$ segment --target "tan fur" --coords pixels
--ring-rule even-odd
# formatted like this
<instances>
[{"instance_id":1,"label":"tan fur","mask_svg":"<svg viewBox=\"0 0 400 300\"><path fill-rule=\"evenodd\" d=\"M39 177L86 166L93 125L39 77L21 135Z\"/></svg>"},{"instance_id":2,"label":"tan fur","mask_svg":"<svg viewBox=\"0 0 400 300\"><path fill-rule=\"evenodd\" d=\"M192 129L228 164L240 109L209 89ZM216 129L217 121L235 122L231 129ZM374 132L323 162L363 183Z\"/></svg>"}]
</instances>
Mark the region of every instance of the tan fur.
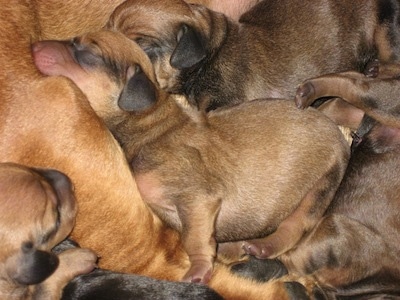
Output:
<instances>
[{"instance_id":1,"label":"tan fur","mask_svg":"<svg viewBox=\"0 0 400 300\"><path fill-rule=\"evenodd\" d=\"M189 0L185 2L196 4L200 4L205 6L214 11L223 13L234 20L238 21L241 15L244 13L256 4L262 0L232 0L228 1L214 0Z\"/></svg>"},{"instance_id":2,"label":"tan fur","mask_svg":"<svg viewBox=\"0 0 400 300\"><path fill-rule=\"evenodd\" d=\"M39 51L35 52L35 63L41 71L49 75L64 75L75 81L86 94L93 107L102 109L99 113L123 147L131 164L142 197L163 220L182 234L184 247L190 256L191 268L183 279L197 281L208 282L216 252L216 242L228 242L253 239L270 235L266 238L248 242L245 249L262 257L276 257L292 248L304 233L312 229L327 207L344 172L349 154L349 148L336 126L320 113L312 109L300 113L290 101L253 101L232 108L205 114L189 105L185 97L172 95L157 89L150 61L136 44L120 34L105 31L87 35L75 40L75 44L67 52L65 44L50 42L39 44ZM157 98L140 111L123 111L122 107L142 102L147 96L141 93L139 98L128 103L123 102L135 96L135 90L155 92ZM113 86L107 94L95 95L87 86ZM90 64L80 58L82 53L91 58ZM73 52L79 63L67 58ZM54 63L48 66L49 57L54 57ZM127 85L132 91L128 94L124 94ZM115 49L126 49L123 55ZM140 78L139 85L134 84Z\"/></svg>"},{"instance_id":3,"label":"tan fur","mask_svg":"<svg viewBox=\"0 0 400 300\"><path fill-rule=\"evenodd\" d=\"M87 249L74 249L60 255L58 257L51 253L51 249L67 237L73 227L77 210L75 199L69 179L62 174L52 170L40 170L30 169L20 165L9 163L0 163L0 222L2 246L0 253L0 299L43 299L56 300L60 298L63 287L75 276L90 272L94 268L97 257L93 252ZM49 273L37 280L36 274L40 274L49 268ZM55 225L59 219L59 226ZM48 257L41 260L44 256Z\"/></svg>"},{"instance_id":4,"label":"tan fur","mask_svg":"<svg viewBox=\"0 0 400 300\"><path fill-rule=\"evenodd\" d=\"M32 60L30 43L39 39L43 36L56 38L59 33L62 38L87 31L79 25L90 14L89 9L68 10L60 16L54 15L54 24L58 19L71 21L61 33L51 25L50 30L35 17L40 13L36 11L35 1L27 5L25 1L17 2L4 2L0 8L1 24L0 39L2 43L0 50L0 60L2 67L0 74L0 111L2 118L0 129L0 161L12 161L36 166L56 168L66 173L75 184L79 210L73 236L82 246L92 248L100 257L100 267L121 271L138 273L164 279L179 280L185 273L189 265L177 233L163 225L159 219L154 216L140 197L124 155L120 147L90 106L83 94L71 81L65 78L49 78L39 74ZM273 282L261 285L232 276L225 267L219 266L216 270L219 275L210 283L220 294L229 299L276 299L287 292L282 282ZM89 7L93 14L102 9L102 5L110 2L95 1L97 5Z\"/></svg>"}]
</instances>

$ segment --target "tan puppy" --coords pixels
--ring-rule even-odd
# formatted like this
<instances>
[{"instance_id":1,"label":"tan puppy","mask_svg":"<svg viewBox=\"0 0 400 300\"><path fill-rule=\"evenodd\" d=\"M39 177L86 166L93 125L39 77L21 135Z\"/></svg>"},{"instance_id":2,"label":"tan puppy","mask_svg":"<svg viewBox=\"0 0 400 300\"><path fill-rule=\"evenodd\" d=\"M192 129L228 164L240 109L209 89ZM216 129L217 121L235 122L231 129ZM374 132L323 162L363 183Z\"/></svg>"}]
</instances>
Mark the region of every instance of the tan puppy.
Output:
<instances>
[{"instance_id":1,"label":"tan puppy","mask_svg":"<svg viewBox=\"0 0 400 300\"><path fill-rule=\"evenodd\" d=\"M399 49L399 36L397 24L399 5L396 0L380 1L376 0L358 1L341 0L319 1L266 0L259 3L241 17L239 25L225 16L198 5L188 5L178 0L160 3L149 0L129 0L118 6L111 18L107 28L125 33L129 38L137 41L150 57L155 67L157 80L161 87L170 92L186 95L194 103L209 110L221 106L264 97L283 98L291 99L294 95L293 87L307 78L333 72L362 69L366 62L377 56L383 61L397 58L394 52Z\"/></svg>"},{"instance_id":2,"label":"tan puppy","mask_svg":"<svg viewBox=\"0 0 400 300\"><path fill-rule=\"evenodd\" d=\"M49 12L42 6L35 7L35 2L17 1L1 3L0 12L0 23L2 27L0 34L0 61L3 69L0 73L0 113L2 117L0 125L0 161L11 161L32 165L59 169L68 175L74 183L79 209L75 228L72 233L73 237L83 247L92 249L101 256L100 267L122 272L131 272L163 279L176 280L182 278L188 268L188 259L177 233L164 225L150 210L141 199L133 179L123 151L103 123L93 111L83 94L71 81L65 78L48 78L39 73L32 60L31 42L40 39L43 31L54 38L59 34L63 36L79 34L77 31L85 31L81 15L88 16L92 12L95 17L103 7L110 7L103 1L91 1L87 0L75 11L76 6L71 4L71 10L65 10L60 17L55 9L44 15L38 9ZM280 281L261 285L231 275L226 267L218 265L210 285L227 299L288 299L295 284ZM46 24L62 24L65 19L69 20L62 33ZM48 16L49 19L36 19L37 15ZM68 4L67 0L59 3L60 7ZM42 5L46 6L47 1L41 1Z\"/></svg>"},{"instance_id":3,"label":"tan puppy","mask_svg":"<svg viewBox=\"0 0 400 300\"><path fill-rule=\"evenodd\" d=\"M122 35L105 31L75 39L73 45L68 48L64 44L42 43L35 47L35 63L42 72L49 75L63 75L69 77L84 91L93 107L104 120L123 147L131 164L142 197L163 220L182 234L184 246L189 255L191 267L183 279L187 281L208 282L212 271L217 242L230 242L270 236L251 242L247 251L257 248L261 256L275 257L292 248L305 233L312 229L324 212L333 196L345 170L349 153L349 148L338 128L327 118L315 110L300 111L290 102L285 100L269 101L254 101L205 115L196 108L191 107L183 97L171 95L157 89L150 62L137 45ZM124 53L116 49L125 49Z\"/></svg>"},{"instance_id":4,"label":"tan puppy","mask_svg":"<svg viewBox=\"0 0 400 300\"><path fill-rule=\"evenodd\" d=\"M63 174L55 170L31 169L19 165L4 162L0 166L0 236L2 243L0 254L0 299L60 299L63 287L75 276L90 272L95 266L97 256L91 251L87 249L75 249L66 251L57 256L50 252L52 248L65 239L73 227L77 210L70 180Z\"/></svg>"}]
</instances>

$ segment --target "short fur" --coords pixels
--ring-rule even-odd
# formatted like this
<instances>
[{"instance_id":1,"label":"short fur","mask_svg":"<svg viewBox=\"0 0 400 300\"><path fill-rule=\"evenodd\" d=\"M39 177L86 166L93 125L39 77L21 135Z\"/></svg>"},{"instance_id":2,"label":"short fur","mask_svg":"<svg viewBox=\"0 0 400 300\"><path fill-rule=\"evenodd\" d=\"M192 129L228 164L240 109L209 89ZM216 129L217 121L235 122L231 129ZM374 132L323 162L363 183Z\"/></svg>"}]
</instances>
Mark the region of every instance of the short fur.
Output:
<instances>
[{"instance_id":1,"label":"short fur","mask_svg":"<svg viewBox=\"0 0 400 300\"><path fill-rule=\"evenodd\" d=\"M319 1L265 0L258 3L249 11L241 16L238 24L224 15L198 5L188 5L178 0L163 3L150 0L128 0L118 7L114 12L107 27L123 33L140 44L150 57L155 67L157 80L161 87L170 92L186 95L194 103L209 110L222 106L260 98L292 98L295 92L293 88L305 79L328 73L352 70L362 70L366 62L376 57L385 62L398 59L399 41L398 23L399 3L394 0L373 0L361 1L341 0Z\"/></svg>"},{"instance_id":2,"label":"short fur","mask_svg":"<svg viewBox=\"0 0 400 300\"><path fill-rule=\"evenodd\" d=\"M104 19L95 21L96 16L106 14L121 2L117 1L67 1L51 0L33 1L4 2L0 7L0 22L2 29L0 33L0 61L2 68L0 75L0 113L2 117L0 124L0 161L12 161L24 164L57 169L67 174L75 184L75 191L79 207L76 224L71 236L85 248L91 248L101 257L98 266L116 271L137 273L162 279L179 280L188 269L188 261L177 233L161 223L141 199L121 148L88 103L86 98L71 80L60 77L46 77L37 70L32 59L31 42L47 37L56 38L72 37L103 26ZM287 287L283 282L273 282L263 285L258 285L230 274L223 265L216 268L212 285L223 297L231 299L257 299L261 297L273 299L288 299ZM89 24L85 20L93 16Z\"/></svg>"},{"instance_id":3,"label":"short fur","mask_svg":"<svg viewBox=\"0 0 400 300\"><path fill-rule=\"evenodd\" d=\"M365 113L364 117L355 135L352 154L346 174L340 187L325 216L308 236L302 240L296 249L283 256L283 261L291 272L299 274L312 274L323 286L337 289L337 295L344 297L367 297L386 298L400 296L400 245L398 241L400 234L400 203L399 199L400 183L396 175L400 166L400 125L398 100L400 93L400 64L374 66L368 72L368 77L354 72L328 75L306 81L299 87L296 97L296 104L303 109L320 97L338 97ZM360 122L358 115L351 115L355 117Z\"/></svg>"},{"instance_id":4,"label":"short fur","mask_svg":"<svg viewBox=\"0 0 400 300\"><path fill-rule=\"evenodd\" d=\"M73 227L77 210L71 182L65 175L55 170L41 169L34 169L11 163L0 163L0 236L2 244L0 255L0 299L43 299L56 300L60 299L63 287L73 278L78 275L90 272L95 266L97 256L91 251L87 249L72 249L58 255L52 254L51 249L67 237Z\"/></svg>"},{"instance_id":5,"label":"short fur","mask_svg":"<svg viewBox=\"0 0 400 300\"><path fill-rule=\"evenodd\" d=\"M216 253L216 243L262 238L252 242L251 248L257 247L261 254L271 257L280 255L293 247L305 232L310 231L323 214L343 176L349 153L349 147L336 125L316 110L298 111L292 103L286 100L269 101L259 100L205 114L189 105L185 98L169 94L157 89L151 64L137 45L123 36L112 32L104 31L77 39L69 51L76 58L76 62L65 58L62 44L47 43L36 53L35 60L39 69L46 74L67 76L76 82L83 90L94 108L104 120L122 146L132 167L139 190L143 198L160 217L173 228L181 232L185 249L189 255L191 267L183 278L186 280L208 282ZM109 88L108 92L95 92L87 86L104 86ZM61 61L48 66L44 57L52 57ZM122 55L117 49L123 49L127 50Z\"/></svg>"}]
</instances>

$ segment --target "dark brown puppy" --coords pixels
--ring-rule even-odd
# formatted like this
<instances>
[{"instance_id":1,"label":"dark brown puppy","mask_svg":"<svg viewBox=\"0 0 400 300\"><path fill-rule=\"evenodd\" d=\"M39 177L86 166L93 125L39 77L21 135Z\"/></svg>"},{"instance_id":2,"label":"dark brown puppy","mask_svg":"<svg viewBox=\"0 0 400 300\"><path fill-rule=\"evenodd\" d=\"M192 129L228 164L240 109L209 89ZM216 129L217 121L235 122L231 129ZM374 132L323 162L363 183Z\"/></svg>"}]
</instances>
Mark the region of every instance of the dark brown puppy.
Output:
<instances>
[{"instance_id":1,"label":"dark brown puppy","mask_svg":"<svg viewBox=\"0 0 400 300\"><path fill-rule=\"evenodd\" d=\"M41 71L49 75L64 75L75 81L87 95L92 106L104 120L124 149L133 168L135 178L142 197L163 220L182 234L184 246L190 258L191 266L183 280L209 282L216 253L216 243L237 241L265 237L252 243L265 255L276 257L294 246L304 233L312 229L324 212L339 185L347 163L349 148L337 126L322 114L312 109L304 111L297 110L293 104L286 100L267 101L257 100L206 114L189 105L185 97L170 94L156 88L151 63L138 45L121 34L104 31L77 39L69 50L55 43L42 44L41 50L35 52L35 62ZM97 87L107 87L108 90L98 90ZM52 56L52 65L47 63ZM66 59L70 55L75 59Z\"/></svg>"},{"instance_id":2,"label":"dark brown puppy","mask_svg":"<svg viewBox=\"0 0 400 300\"><path fill-rule=\"evenodd\" d=\"M55 300L60 299L63 287L75 276L92 271L98 258L91 250L78 248L63 252L57 256L50 252L52 248L65 239L72 230L75 220L77 209L71 182L65 175L55 170L43 169L34 169L11 163L1 163L0 168L0 236L2 243L0 254L0 299L44 299Z\"/></svg>"},{"instance_id":3,"label":"dark brown puppy","mask_svg":"<svg viewBox=\"0 0 400 300\"><path fill-rule=\"evenodd\" d=\"M194 103L209 110L221 106L264 97L283 98L291 99L294 95L293 87L305 79L328 73L360 69L373 57L379 57L383 62L397 58L394 52L399 47L397 20L400 5L395 0L372 0L362 1L336 0L324 1L316 0L304 2L288 0L271 0L261 1L240 18L240 25L225 16L198 5L189 5L179 0L170 1L165 3L149 0L128 0L119 6L111 17L108 28L118 31L137 41L150 57L155 67L157 80L161 88L173 93L184 94Z\"/></svg>"},{"instance_id":4,"label":"dark brown puppy","mask_svg":"<svg viewBox=\"0 0 400 300\"><path fill-rule=\"evenodd\" d=\"M370 295L380 296L387 295L400 295L400 246L399 242L400 230L400 203L399 199L400 181L397 176L400 165L400 120L399 116L400 74L400 65L382 66L378 77L366 77L362 74L352 72L329 75L309 80L300 86L296 96L296 102L299 107L305 108L318 98L332 96L341 98L366 114L357 132L352 156L344 179L326 215L309 235L301 241L295 250L289 252L281 257L291 272L299 274L310 274L318 280L321 285L336 288L339 296ZM359 120L358 115L352 115Z\"/></svg>"}]
</instances>

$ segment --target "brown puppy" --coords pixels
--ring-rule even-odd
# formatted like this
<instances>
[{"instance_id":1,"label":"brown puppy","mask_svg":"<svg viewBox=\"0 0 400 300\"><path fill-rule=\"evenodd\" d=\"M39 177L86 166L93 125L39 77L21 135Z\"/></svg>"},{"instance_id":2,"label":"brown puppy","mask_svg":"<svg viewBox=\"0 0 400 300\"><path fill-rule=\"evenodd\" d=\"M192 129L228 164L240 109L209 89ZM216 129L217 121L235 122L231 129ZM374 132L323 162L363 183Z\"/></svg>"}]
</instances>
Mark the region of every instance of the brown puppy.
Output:
<instances>
[{"instance_id":1,"label":"brown puppy","mask_svg":"<svg viewBox=\"0 0 400 300\"><path fill-rule=\"evenodd\" d=\"M399 46L397 20L399 9L399 2L392 0L370 0L359 2L344 0L318 1L264 0L240 17L240 25L221 14L198 5L189 5L179 0L162 3L149 0L128 0L119 6L114 12L107 27L119 31L138 42L151 58L156 70L157 81L163 89L173 93L184 94L194 103L209 110L221 106L264 97L283 98L291 99L294 95L293 87L305 79L327 73L360 69L373 57L378 56L383 62L397 58L394 52Z\"/></svg>"},{"instance_id":2,"label":"brown puppy","mask_svg":"<svg viewBox=\"0 0 400 300\"><path fill-rule=\"evenodd\" d=\"M55 170L26 168L20 165L9 163L1 163L0 168L0 235L2 243L0 254L0 299L60 299L63 287L75 276L90 272L95 266L97 256L91 251L87 249L74 249L66 251L57 256L50 252L52 248L66 238L71 231L73 227L77 210L70 180L63 174Z\"/></svg>"},{"instance_id":3,"label":"brown puppy","mask_svg":"<svg viewBox=\"0 0 400 300\"><path fill-rule=\"evenodd\" d=\"M43 43L35 48L35 63L42 72L49 75L63 75L69 77L84 91L93 107L104 120L124 149L131 164L142 197L163 220L182 234L184 246L189 255L191 266L183 280L209 282L218 242L229 242L266 237L251 243L263 255L275 257L285 252L294 246L304 233L312 229L324 212L339 185L347 163L349 148L340 131L330 120L315 110L299 111L291 102L284 100L268 101L262 100L245 103L228 109L218 110L207 115L190 106L184 97L169 94L156 88L150 61L135 43L120 34L105 31L75 39L74 44L68 49L61 44Z\"/></svg>"},{"instance_id":4,"label":"brown puppy","mask_svg":"<svg viewBox=\"0 0 400 300\"><path fill-rule=\"evenodd\" d=\"M394 297L400 295L400 245L398 241L400 234L400 203L399 198L400 182L396 175L400 166L400 125L398 100L400 93L400 64L385 66L380 66L379 76L375 79L374 74L365 75L352 72L328 75L309 80L300 86L296 96L296 102L299 107L306 107L319 98L332 96L341 98L366 114L357 132L352 155L345 177L326 215L309 235L299 243L296 249L283 255L282 259L291 272L299 274L311 274L323 285L336 289L339 296L349 296L362 295L376 298L390 295ZM357 113L352 115L360 121Z\"/></svg>"},{"instance_id":5,"label":"brown puppy","mask_svg":"<svg viewBox=\"0 0 400 300\"><path fill-rule=\"evenodd\" d=\"M2 116L0 126L0 161L11 161L43 167L56 168L67 174L75 184L75 191L79 207L76 224L71 236L83 247L93 249L102 257L98 266L116 271L137 273L162 279L179 280L188 269L188 256L182 249L182 244L177 233L164 225L150 210L142 200L137 190L124 154L116 141L95 113L80 90L68 79L60 77L56 78L48 78L39 73L32 60L31 42L40 39L42 31L46 31L46 36L56 37L59 32L56 27L47 27L49 23L53 24L68 19L68 23L61 34L72 36L83 32L81 13L86 17L90 10L95 17L103 7L110 7L102 1L85 0L77 11L75 5L71 5L71 10L64 10L61 16L57 14L57 10L51 10L49 14L41 14L38 10L48 11L42 6L35 6L36 2L16 1L3 3L0 7L0 23L2 27L0 34L0 61L3 69L0 73L0 112ZM230 299L289 299L296 285L282 281L272 282L261 285L237 277L231 274L226 267L219 264L211 284L224 297ZM50 19L36 19L38 15L50 17ZM69 3L64 1L59 3L60 7ZM48 2L40 1L45 7Z\"/></svg>"}]
</instances>

